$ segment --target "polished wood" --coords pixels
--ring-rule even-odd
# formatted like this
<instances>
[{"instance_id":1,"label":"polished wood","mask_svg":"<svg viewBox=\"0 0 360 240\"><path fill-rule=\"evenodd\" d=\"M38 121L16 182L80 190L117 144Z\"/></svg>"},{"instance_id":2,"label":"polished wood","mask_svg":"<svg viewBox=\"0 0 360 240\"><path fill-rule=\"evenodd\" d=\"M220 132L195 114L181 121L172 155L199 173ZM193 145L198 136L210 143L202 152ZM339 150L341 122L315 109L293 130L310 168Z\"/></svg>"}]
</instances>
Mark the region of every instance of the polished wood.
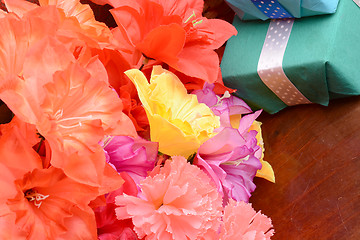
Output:
<instances>
[{"instance_id":1,"label":"polished wood","mask_svg":"<svg viewBox=\"0 0 360 240\"><path fill-rule=\"evenodd\" d=\"M255 179L257 188L250 200L253 204L254 208L271 217L273 222L276 233L273 239L288 239L295 240L314 239L318 240L325 239L360 239L360 173L360 96L332 101L328 107L316 105L306 105L288 108L274 115L262 114L259 120L263 122L262 128L265 147L265 158L273 167L276 177L276 183L274 184L261 179Z\"/></svg>"}]
</instances>

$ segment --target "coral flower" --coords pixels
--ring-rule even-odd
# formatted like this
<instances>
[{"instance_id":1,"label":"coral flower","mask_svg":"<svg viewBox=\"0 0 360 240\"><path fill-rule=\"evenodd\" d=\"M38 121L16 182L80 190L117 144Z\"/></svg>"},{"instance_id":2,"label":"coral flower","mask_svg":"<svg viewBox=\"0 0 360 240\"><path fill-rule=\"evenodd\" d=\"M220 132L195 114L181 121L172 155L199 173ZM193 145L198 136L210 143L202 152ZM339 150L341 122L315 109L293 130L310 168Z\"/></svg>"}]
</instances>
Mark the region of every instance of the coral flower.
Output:
<instances>
[{"instance_id":1,"label":"coral flower","mask_svg":"<svg viewBox=\"0 0 360 240\"><path fill-rule=\"evenodd\" d=\"M156 0L138 0L134 1L110 1L116 8L111 11L118 25L118 29L114 33L118 40L122 38L122 46L127 46L128 51L133 52L132 56L138 56L137 60L141 60L141 53L149 58L165 63L171 67L189 76L198 78L210 82L214 82L218 79L219 71L219 60L217 55L213 50L220 47L227 39L236 34L235 28L230 24L224 21L216 19L208 19L201 16L203 5L203 0L186 0L178 1Z\"/></svg>"},{"instance_id":2,"label":"coral flower","mask_svg":"<svg viewBox=\"0 0 360 240\"><path fill-rule=\"evenodd\" d=\"M44 86L45 92L45 98L41 105L42 116L37 125L38 132L48 140L53 153L52 157L51 164L64 170L68 175L84 182L96 181L94 177L102 171L104 162L97 159L104 159L103 153L92 158L93 153L98 151L99 147L98 142L103 138L104 134L136 136L135 128L130 120L122 111L122 104L115 91L110 88L106 82L92 76L83 68L76 64L72 64L64 71L59 71L54 74L54 80ZM83 160L82 162L71 160L78 159L76 155L81 155ZM88 176L85 175L86 170L94 172ZM69 157L64 159L64 154ZM89 153L90 157L86 157Z\"/></svg>"},{"instance_id":3,"label":"coral flower","mask_svg":"<svg viewBox=\"0 0 360 240\"><path fill-rule=\"evenodd\" d=\"M9 232L1 234L17 234L26 236L26 239L61 239L62 234L70 234L73 239L92 239L96 238L96 231L94 214L88 205L90 201L103 193L99 188L86 185L77 182L66 176L62 170L54 167L47 168L43 168L43 163L40 157L32 147L33 141L28 142L27 135L32 131L35 136L35 128L27 124L17 124L11 123L3 129L0 139L0 169L1 173L0 180L0 185L2 192L0 199L0 222L8 221L9 229L2 229ZM122 182L119 176L116 181L105 183L108 190L113 190L121 186ZM77 233L83 232L82 238L79 238Z\"/></svg>"},{"instance_id":4,"label":"coral flower","mask_svg":"<svg viewBox=\"0 0 360 240\"><path fill-rule=\"evenodd\" d=\"M95 54L99 59L106 69L110 84L117 92L122 101L124 107L123 112L131 119L135 126L137 131L144 131L148 129L149 124L146 115L145 111L142 106L137 94L136 89L134 85L130 80L124 73L127 70L131 69L130 64L126 60L121 54L120 52L110 49L106 49L101 50L97 50L91 49L91 55Z\"/></svg>"},{"instance_id":5,"label":"coral flower","mask_svg":"<svg viewBox=\"0 0 360 240\"><path fill-rule=\"evenodd\" d=\"M231 199L229 203L224 209L223 222L221 228L220 236L220 240L237 240L241 239L262 240L269 240L274 233L272 226L271 219L261 213L254 210L251 205L244 202L237 202Z\"/></svg>"},{"instance_id":6,"label":"coral flower","mask_svg":"<svg viewBox=\"0 0 360 240\"><path fill-rule=\"evenodd\" d=\"M80 3L80 0L38 0L40 6L54 6L63 12L68 21L67 20L67 24L72 24L72 31L76 31L89 37L101 43L105 43L109 42L112 35L110 29L103 23L96 21L92 10L89 5L83 4ZM39 8L39 5L31 3L25 0L5 0L6 6L9 12L15 12L18 16L22 16L28 12L37 8Z\"/></svg>"},{"instance_id":7,"label":"coral flower","mask_svg":"<svg viewBox=\"0 0 360 240\"><path fill-rule=\"evenodd\" d=\"M0 76L1 80L0 85L0 93L10 88L15 89L17 88L17 81L12 81L15 79L21 78L23 74L23 69L26 55L30 47L36 42L47 36L55 34L56 30L52 21L47 21L31 16L21 19L13 13L10 13L0 19L0 27L1 31L0 38Z\"/></svg>"},{"instance_id":8,"label":"coral flower","mask_svg":"<svg viewBox=\"0 0 360 240\"><path fill-rule=\"evenodd\" d=\"M89 5L80 3L80 0L39 0L40 6L54 5L58 8L63 10L65 14L68 18L73 18L75 17L79 24L85 34L91 37L99 42L107 43L112 36L110 29L104 23L96 21L92 10Z\"/></svg>"},{"instance_id":9,"label":"coral flower","mask_svg":"<svg viewBox=\"0 0 360 240\"><path fill-rule=\"evenodd\" d=\"M215 187L211 184L211 180L198 168L186 162L186 159L182 157L173 157L172 161L168 160L165 164L163 168L155 169L146 179L141 182L142 198L138 198L126 195L121 195L116 198L116 203L119 207L116 210L117 219L124 219L131 218L135 226L135 230L140 238L146 236L146 239L200 239L210 232L215 232L218 230L222 207L222 200Z\"/></svg>"},{"instance_id":10,"label":"coral flower","mask_svg":"<svg viewBox=\"0 0 360 240\"><path fill-rule=\"evenodd\" d=\"M159 66L154 66L149 84L143 73L138 70L130 70L124 73L133 81L138 91L139 97L146 111L149 120L150 128L151 141L159 142L159 151L169 155L180 155L187 157L196 152L199 146L205 141L214 135L214 131L219 125L219 117L215 116L211 110L204 104L198 103L196 95L188 94L185 88L178 78L172 73L163 69Z\"/></svg>"},{"instance_id":11,"label":"coral flower","mask_svg":"<svg viewBox=\"0 0 360 240\"><path fill-rule=\"evenodd\" d=\"M115 91L109 87L106 71L98 60L82 67L64 46L54 38L46 37L33 44L22 61L21 77L4 86L0 95L2 99L16 115L24 121L35 124L38 131L48 142L51 148L52 154L51 164L56 167L64 169L66 174L84 183L96 185L101 177L105 162L105 157L98 142L103 138L104 134L137 136L136 131L131 121L122 111L122 103ZM16 51L16 48L10 50Z\"/></svg>"}]
</instances>

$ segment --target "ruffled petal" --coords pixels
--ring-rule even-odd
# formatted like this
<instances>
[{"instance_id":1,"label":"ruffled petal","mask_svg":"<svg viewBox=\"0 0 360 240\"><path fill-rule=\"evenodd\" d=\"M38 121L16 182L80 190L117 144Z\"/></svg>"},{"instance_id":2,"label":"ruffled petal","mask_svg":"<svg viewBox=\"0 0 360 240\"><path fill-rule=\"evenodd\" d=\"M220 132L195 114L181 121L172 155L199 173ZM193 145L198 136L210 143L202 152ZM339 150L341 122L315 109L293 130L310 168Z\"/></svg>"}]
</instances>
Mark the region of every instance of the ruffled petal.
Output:
<instances>
[{"instance_id":1,"label":"ruffled petal","mask_svg":"<svg viewBox=\"0 0 360 240\"><path fill-rule=\"evenodd\" d=\"M24 17L22 16L27 12L32 10L38 7L39 6L28 1L18 0L4 0L4 2L8 11L14 13L20 17Z\"/></svg>"}]
</instances>

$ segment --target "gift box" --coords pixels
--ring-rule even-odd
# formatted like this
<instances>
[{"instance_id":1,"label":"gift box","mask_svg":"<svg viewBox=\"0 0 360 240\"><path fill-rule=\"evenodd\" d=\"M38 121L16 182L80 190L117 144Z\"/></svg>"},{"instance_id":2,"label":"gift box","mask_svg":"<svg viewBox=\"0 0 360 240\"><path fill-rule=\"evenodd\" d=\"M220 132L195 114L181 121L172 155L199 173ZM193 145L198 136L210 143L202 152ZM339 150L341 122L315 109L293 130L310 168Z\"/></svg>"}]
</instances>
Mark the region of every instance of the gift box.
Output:
<instances>
[{"instance_id":1,"label":"gift box","mask_svg":"<svg viewBox=\"0 0 360 240\"><path fill-rule=\"evenodd\" d=\"M338 7L338 11L334 14L304 18L292 20L282 20L242 22L238 17L233 22L238 31L237 36L231 38L227 44L221 65L222 72L225 85L231 88L237 89L235 94L243 99L254 108L261 108L270 113L275 113L289 105L294 105L306 103L315 103L327 105L330 99L353 95L360 95L360 63L359 59L360 47L359 41L360 37L360 8L351 0L341 0Z\"/></svg>"},{"instance_id":2,"label":"gift box","mask_svg":"<svg viewBox=\"0 0 360 240\"><path fill-rule=\"evenodd\" d=\"M242 20L249 20L260 19L264 20L268 19L289 18L298 18L308 16L335 13L339 0L225 0L229 5L237 14Z\"/></svg>"}]
</instances>

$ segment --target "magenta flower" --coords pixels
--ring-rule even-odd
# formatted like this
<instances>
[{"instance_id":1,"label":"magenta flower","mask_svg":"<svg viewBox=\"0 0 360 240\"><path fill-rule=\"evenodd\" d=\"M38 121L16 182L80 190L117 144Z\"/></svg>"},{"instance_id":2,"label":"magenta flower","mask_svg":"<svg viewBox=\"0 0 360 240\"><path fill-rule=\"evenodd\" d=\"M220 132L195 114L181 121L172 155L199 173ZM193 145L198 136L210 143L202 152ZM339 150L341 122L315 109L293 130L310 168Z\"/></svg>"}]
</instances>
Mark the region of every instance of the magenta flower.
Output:
<instances>
[{"instance_id":1,"label":"magenta flower","mask_svg":"<svg viewBox=\"0 0 360 240\"><path fill-rule=\"evenodd\" d=\"M156 162L158 150L158 143L147 141L139 137L135 139L127 136L112 136L103 142L105 154L106 154L107 162L113 166L118 172L126 172L132 177L136 184L139 184L141 180L146 178L148 172L153 170Z\"/></svg>"},{"instance_id":2,"label":"magenta flower","mask_svg":"<svg viewBox=\"0 0 360 240\"><path fill-rule=\"evenodd\" d=\"M240 201L248 202L249 198L256 187L252 180L256 174L257 170L261 169L262 165L259 159L259 151L261 154L261 148L257 145L256 130L249 131L251 125L261 112L260 110L252 114L247 114L252 112L249 106L243 101L229 94L225 94L221 97L217 96L213 91L213 84L205 84L204 89L192 92L198 96L198 101L208 105L217 116L220 116L221 126L218 130L218 134L201 145L196 156L194 163L207 173L215 182L219 190L224 196L224 204L231 198ZM233 115L239 115L246 114L249 115L242 116L238 129L232 128L230 118Z\"/></svg>"},{"instance_id":3,"label":"magenta flower","mask_svg":"<svg viewBox=\"0 0 360 240\"><path fill-rule=\"evenodd\" d=\"M213 90L214 88L214 84L205 83L205 84L202 90L196 90L191 93L197 96L199 103L203 103L207 105L214 113L216 115L220 117L221 126L218 131L226 127L231 127L230 120L231 115L243 114L247 114L252 112L251 108L242 100L238 98L231 95L227 92L221 97L215 94Z\"/></svg>"},{"instance_id":4,"label":"magenta flower","mask_svg":"<svg viewBox=\"0 0 360 240\"><path fill-rule=\"evenodd\" d=\"M243 137L237 129L231 128L224 128L221 132L201 145L196 156L194 163L207 173L214 181L218 189L224 196L224 204L231 198L240 201L248 202L249 198L256 187L253 181L253 179L258 169L261 169L262 166L258 158L255 157L255 153L259 148L255 137L257 133L256 131L250 131Z\"/></svg>"}]
</instances>

